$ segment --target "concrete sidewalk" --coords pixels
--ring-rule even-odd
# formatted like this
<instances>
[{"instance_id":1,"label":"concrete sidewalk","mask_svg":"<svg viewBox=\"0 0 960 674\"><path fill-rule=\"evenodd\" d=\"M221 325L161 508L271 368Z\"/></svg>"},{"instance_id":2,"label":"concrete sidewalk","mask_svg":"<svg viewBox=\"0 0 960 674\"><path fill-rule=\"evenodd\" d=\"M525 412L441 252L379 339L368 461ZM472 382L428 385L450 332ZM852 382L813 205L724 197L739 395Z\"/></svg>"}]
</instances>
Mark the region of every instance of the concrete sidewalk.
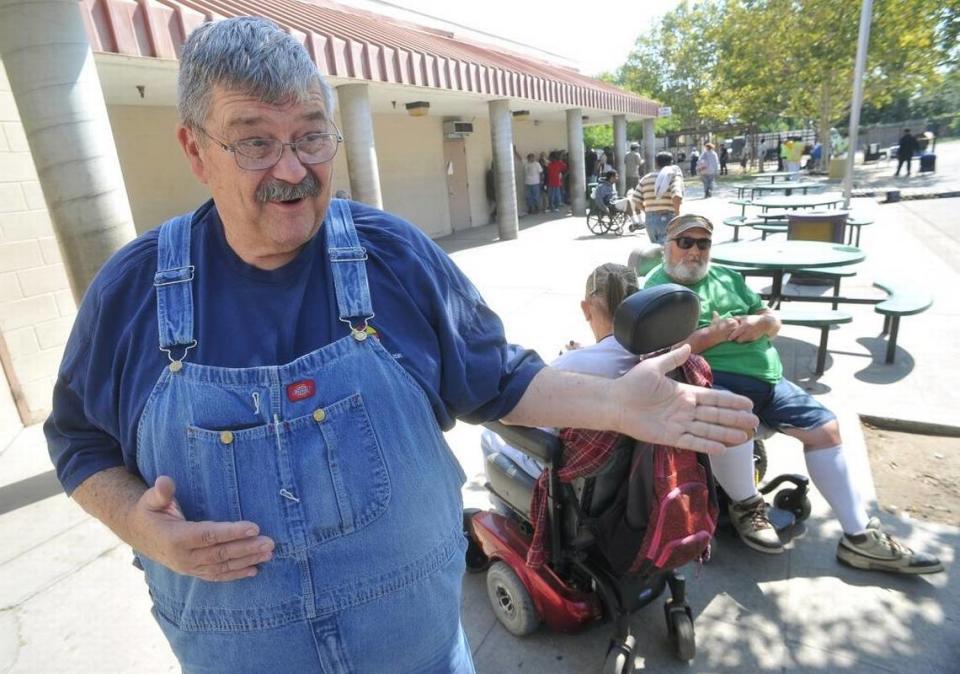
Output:
<instances>
[{"instance_id":1,"label":"concrete sidewalk","mask_svg":"<svg viewBox=\"0 0 960 674\"><path fill-rule=\"evenodd\" d=\"M698 656L691 666L674 661L667 646L660 600L635 615L636 671L681 672L950 672L960 663L960 591L954 581L959 529L879 513L887 526L909 544L941 556L948 572L927 578L906 578L848 570L833 559L840 530L816 493L812 518L793 532L785 555L773 557L752 552L724 532L718 535L714 558L705 567L688 569L688 590L697 628ZM41 429L25 428L0 453L0 659L0 671L20 674L42 672L176 672L177 665L151 616L142 574L131 566L129 549L61 494L31 502L30 495L53 493ZM832 331L826 374L813 376L818 331L786 327L777 342L789 376L809 389L839 414L849 461L867 498L874 494L857 414L954 425L960 394L952 381L960 354L959 236L956 225L960 199L878 205L874 200L857 199L852 210L877 222L864 229L861 244L868 256L860 275L844 281L844 294L872 293L871 280L883 276L919 282L936 296L931 311L903 319L896 364L883 365L882 318L868 306L853 306L854 322ZM625 260L634 246L646 243L646 236L594 237L579 217L522 219L519 240L497 243L495 227L478 228L440 241L502 317L510 339L538 349L549 360L567 340L590 341L578 307L587 273L600 262ZM542 630L521 641L497 624L486 596L483 574L464 579L463 619L480 674L508 672L576 673L596 671L603 659L611 628L602 624L572 636ZM463 495L468 506L486 507L478 428L460 423L446 437L469 477ZM799 444L781 435L769 440L770 474L804 470ZM740 211L723 200L688 198L684 210L719 219ZM731 235L719 224L717 239Z\"/></svg>"}]
</instances>

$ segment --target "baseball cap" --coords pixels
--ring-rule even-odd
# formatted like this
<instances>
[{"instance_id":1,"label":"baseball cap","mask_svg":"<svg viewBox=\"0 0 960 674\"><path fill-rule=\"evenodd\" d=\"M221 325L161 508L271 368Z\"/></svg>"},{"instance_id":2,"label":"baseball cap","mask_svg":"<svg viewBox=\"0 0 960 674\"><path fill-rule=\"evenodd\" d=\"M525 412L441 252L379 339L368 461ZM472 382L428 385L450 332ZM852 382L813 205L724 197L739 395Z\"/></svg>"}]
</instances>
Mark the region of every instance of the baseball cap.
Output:
<instances>
[{"instance_id":1,"label":"baseball cap","mask_svg":"<svg viewBox=\"0 0 960 674\"><path fill-rule=\"evenodd\" d=\"M712 235L713 229L713 225L706 217L692 214L683 214L675 217L668 222L666 232L667 238L673 238L686 231L695 228L702 228Z\"/></svg>"}]
</instances>

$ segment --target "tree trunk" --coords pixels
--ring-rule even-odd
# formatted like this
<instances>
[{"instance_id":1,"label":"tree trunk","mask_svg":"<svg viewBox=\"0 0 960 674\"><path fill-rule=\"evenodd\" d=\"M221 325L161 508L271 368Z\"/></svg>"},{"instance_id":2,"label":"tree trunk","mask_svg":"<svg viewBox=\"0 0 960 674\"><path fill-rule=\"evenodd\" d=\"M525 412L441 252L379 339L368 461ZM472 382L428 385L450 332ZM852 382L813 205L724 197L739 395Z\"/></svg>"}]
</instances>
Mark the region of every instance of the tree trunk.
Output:
<instances>
[{"instance_id":1,"label":"tree trunk","mask_svg":"<svg viewBox=\"0 0 960 674\"><path fill-rule=\"evenodd\" d=\"M831 100L829 79L834 73L828 72L826 77L821 84L821 93L819 127L819 138L821 145L821 155L819 169L824 172L829 172L830 159L832 154L830 127L830 110Z\"/></svg>"}]
</instances>

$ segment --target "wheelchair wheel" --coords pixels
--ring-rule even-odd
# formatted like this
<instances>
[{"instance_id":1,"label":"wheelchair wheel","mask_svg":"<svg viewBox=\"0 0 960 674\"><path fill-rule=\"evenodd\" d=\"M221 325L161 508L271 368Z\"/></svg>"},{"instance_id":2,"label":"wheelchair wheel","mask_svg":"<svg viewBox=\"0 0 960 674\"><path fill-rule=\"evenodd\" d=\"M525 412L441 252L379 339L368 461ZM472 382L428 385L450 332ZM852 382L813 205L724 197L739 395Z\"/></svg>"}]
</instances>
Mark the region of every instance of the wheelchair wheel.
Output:
<instances>
[{"instance_id":1,"label":"wheelchair wheel","mask_svg":"<svg viewBox=\"0 0 960 674\"><path fill-rule=\"evenodd\" d=\"M601 235L607 233L609 230L609 222L602 212L591 211L587 215L586 220L587 226L590 232L596 235Z\"/></svg>"},{"instance_id":2,"label":"wheelchair wheel","mask_svg":"<svg viewBox=\"0 0 960 674\"><path fill-rule=\"evenodd\" d=\"M805 493L800 494L798 489L790 488L779 491L774 498L774 507L793 513L797 522L805 521L810 515L812 507L811 501Z\"/></svg>"},{"instance_id":3,"label":"wheelchair wheel","mask_svg":"<svg viewBox=\"0 0 960 674\"><path fill-rule=\"evenodd\" d=\"M609 218L609 223L608 231L620 236L624 234L624 228L627 220L627 216L625 212L614 209L612 209Z\"/></svg>"},{"instance_id":4,"label":"wheelchair wheel","mask_svg":"<svg viewBox=\"0 0 960 674\"><path fill-rule=\"evenodd\" d=\"M504 561L496 561L490 567L487 573L487 593L496 617L507 630L517 636L526 636L535 631L540 624L540 620L528 591L514 571Z\"/></svg>"},{"instance_id":5,"label":"wheelchair wheel","mask_svg":"<svg viewBox=\"0 0 960 674\"><path fill-rule=\"evenodd\" d=\"M768 464L767 454L765 448L764 441L760 439L755 439L753 449L753 457L755 484L759 485L765 476Z\"/></svg>"},{"instance_id":6,"label":"wheelchair wheel","mask_svg":"<svg viewBox=\"0 0 960 674\"><path fill-rule=\"evenodd\" d=\"M623 643L611 643L602 670L603 674L630 674L633 670L632 656L635 645L635 639L632 635L627 637Z\"/></svg>"},{"instance_id":7,"label":"wheelchair wheel","mask_svg":"<svg viewBox=\"0 0 960 674\"><path fill-rule=\"evenodd\" d=\"M692 619L689 613L682 608L676 608L667 612L668 630L674 655L681 661L688 662L694 659L696 651L695 633Z\"/></svg>"}]
</instances>

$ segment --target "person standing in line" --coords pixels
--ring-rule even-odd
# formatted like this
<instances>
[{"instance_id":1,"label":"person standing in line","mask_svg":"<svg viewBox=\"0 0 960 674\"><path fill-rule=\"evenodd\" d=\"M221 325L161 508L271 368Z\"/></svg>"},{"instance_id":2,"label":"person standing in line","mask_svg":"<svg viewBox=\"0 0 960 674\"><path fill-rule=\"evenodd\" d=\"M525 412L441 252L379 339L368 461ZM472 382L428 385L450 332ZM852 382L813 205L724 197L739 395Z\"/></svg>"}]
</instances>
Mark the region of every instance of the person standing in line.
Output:
<instances>
[{"instance_id":1,"label":"person standing in line","mask_svg":"<svg viewBox=\"0 0 960 674\"><path fill-rule=\"evenodd\" d=\"M719 154L720 171L720 175L728 175L728 170L727 166L729 157L729 152L727 147L725 143L720 146L721 148Z\"/></svg>"},{"instance_id":2,"label":"person standing in line","mask_svg":"<svg viewBox=\"0 0 960 674\"><path fill-rule=\"evenodd\" d=\"M629 190L635 188L640 178L643 160L639 152L640 147L638 143L631 143L630 150L625 157L626 189Z\"/></svg>"},{"instance_id":3,"label":"person standing in line","mask_svg":"<svg viewBox=\"0 0 960 674\"><path fill-rule=\"evenodd\" d=\"M764 166L765 158L767 150L766 143L765 139L760 139L759 145L757 149L758 169L760 173L764 173Z\"/></svg>"},{"instance_id":4,"label":"person standing in line","mask_svg":"<svg viewBox=\"0 0 960 674\"><path fill-rule=\"evenodd\" d=\"M704 189L704 198L710 198L712 194L713 189L719 169L719 159L717 153L715 152L713 143L707 142L704 147L705 148L697 163L697 169L703 183Z\"/></svg>"},{"instance_id":5,"label":"person standing in line","mask_svg":"<svg viewBox=\"0 0 960 674\"><path fill-rule=\"evenodd\" d=\"M540 202L541 180L543 169L533 153L529 153L524 167L524 180L525 198L527 210L527 214L531 215L539 212Z\"/></svg>"},{"instance_id":6,"label":"person standing in line","mask_svg":"<svg viewBox=\"0 0 960 674\"><path fill-rule=\"evenodd\" d=\"M563 203L563 179L568 170L568 166L560 157L559 151L553 151L550 156L550 160L547 166L546 173L546 182L548 193L549 207L552 212L559 212L561 204Z\"/></svg>"},{"instance_id":7,"label":"person standing in line","mask_svg":"<svg viewBox=\"0 0 960 674\"><path fill-rule=\"evenodd\" d=\"M897 153L898 165L894 176L899 177L901 169L906 163L906 174L908 178L911 174L911 168L912 158L914 154L919 148L919 144L915 137L911 134L910 129L904 129L903 134L900 139Z\"/></svg>"}]
</instances>

